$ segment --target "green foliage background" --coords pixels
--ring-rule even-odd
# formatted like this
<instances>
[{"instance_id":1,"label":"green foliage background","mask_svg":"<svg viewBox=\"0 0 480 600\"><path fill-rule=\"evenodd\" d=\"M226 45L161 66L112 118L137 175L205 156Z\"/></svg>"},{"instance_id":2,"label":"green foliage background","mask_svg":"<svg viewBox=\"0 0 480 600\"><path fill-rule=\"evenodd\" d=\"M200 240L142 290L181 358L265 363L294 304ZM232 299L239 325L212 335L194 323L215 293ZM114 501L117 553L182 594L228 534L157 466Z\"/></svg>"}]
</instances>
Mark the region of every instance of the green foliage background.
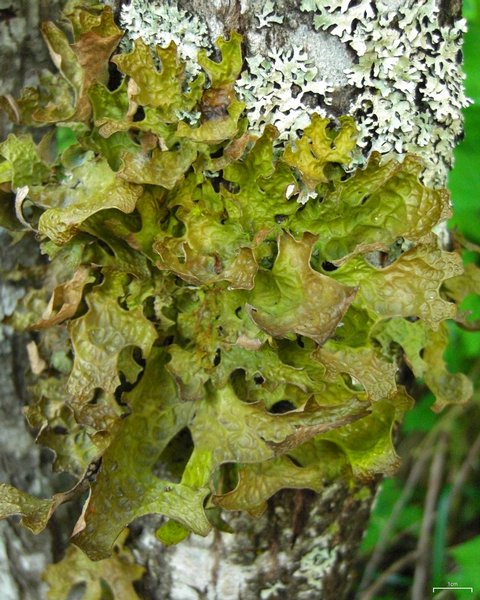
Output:
<instances>
[{"instance_id":1,"label":"green foliage background","mask_svg":"<svg viewBox=\"0 0 480 600\"><path fill-rule=\"evenodd\" d=\"M473 378L476 389L473 399L466 408L445 411L439 418L430 411L432 395L424 392L422 399L408 415L403 425L400 452L405 466L396 478L386 480L380 493L362 549L363 553L359 571L364 573L376 549L383 545L380 560L359 593L359 599L398 600L409 596L415 574L415 560L408 561L404 568L394 569L381 588L373 589L374 584L397 562L418 546L421 525L425 515L424 502L429 489L428 470L430 464L427 459L420 479L402 508L400 503L411 473L430 449L436 452L439 436L446 435L447 447L439 491L436 501L436 513L429 541L428 562L430 569L430 586L448 586L448 582L474 588L474 594L464 591L439 591L432 597L452 600L465 597L480 599L480 510L479 495L480 485L479 454L477 450L480 416L478 383L480 379L480 331L465 331L452 323L450 327L450 343L446 358L451 370L468 373ZM480 146L478 142L480 134L480 0L464 0L463 13L468 22L468 32L465 37L464 56L467 95L474 102L465 111L465 138L455 150L455 165L448 181L455 213L449 225L476 245L480 244ZM470 296L464 300L461 309L471 311L471 320L480 320L480 297ZM465 482L451 495L455 480L463 466L467 474ZM464 252L464 263L478 262L478 253L468 250ZM385 540L384 530L395 511L398 516Z\"/></svg>"}]
</instances>

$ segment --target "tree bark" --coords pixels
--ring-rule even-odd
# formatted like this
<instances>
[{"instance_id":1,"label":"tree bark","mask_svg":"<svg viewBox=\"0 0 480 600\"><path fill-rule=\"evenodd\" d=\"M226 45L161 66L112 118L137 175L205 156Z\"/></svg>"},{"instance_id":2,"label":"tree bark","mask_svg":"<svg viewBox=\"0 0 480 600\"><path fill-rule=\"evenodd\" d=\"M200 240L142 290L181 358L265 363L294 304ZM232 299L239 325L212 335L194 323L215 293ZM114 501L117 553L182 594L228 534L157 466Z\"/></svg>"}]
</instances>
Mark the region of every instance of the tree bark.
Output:
<instances>
[{"instance_id":1,"label":"tree bark","mask_svg":"<svg viewBox=\"0 0 480 600\"><path fill-rule=\"evenodd\" d=\"M26 347L30 337L13 332L10 327L1 325L0 334L0 353L2 368L0 372L0 388L2 392L0 407L0 418L2 425L0 436L0 481L10 483L32 494L47 497L58 491L58 477L52 478L49 453L35 445L21 409L28 401L27 379L26 375L28 362ZM37 84L39 70L51 67L50 59L39 30L40 22L58 17L65 0L16 0L12 1L2 0L0 4L0 62L2 69L0 80L0 94L17 95L24 86ZM36 600L44 596L40 583L42 570L56 557L68 538L67 531L62 533L53 520L51 527L38 536L34 537L13 520L0 522L0 588L2 597L6 600ZM9 235L2 231L0 235L0 322L14 312L17 301L26 293L28 282L12 280L9 276L18 263L28 267L34 266L39 260L38 246L33 240L25 239L20 244L12 245ZM4 113L0 112L0 133L2 140L12 128Z\"/></svg>"},{"instance_id":2,"label":"tree bark","mask_svg":"<svg viewBox=\"0 0 480 600\"><path fill-rule=\"evenodd\" d=\"M2 69L0 80L0 94L11 94L15 96L24 86L38 84L38 75L41 69L48 69L51 65L50 57L39 30L40 24L47 20L57 19L67 0L0 0L0 62ZM3 111L0 115L0 130L3 140L4 134L12 127Z\"/></svg>"},{"instance_id":3,"label":"tree bark","mask_svg":"<svg viewBox=\"0 0 480 600\"><path fill-rule=\"evenodd\" d=\"M174 548L163 548L152 534L159 521L149 516L132 525L132 544L137 560L147 567L147 573L141 584L142 597L150 599L194 600L205 599L279 600L288 597L301 600L351 598L357 577L354 568L357 550L367 525L372 501L378 481L351 487L342 481L328 485L320 495L306 490L283 491L272 498L265 514L257 521L245 515L234 515L228 520L235 534L215 532L204 538L194 535Z\"/></svg>"},{"instance_id":4,"label":"tree bark","mask_svg":"<svg viewBox=\"0 0 480 600\"><path fill-rule=\"evenodd\" d=\"M439 0L436 13L434 0L411 3L387 0L382 3L360 2L328 2L281 0L272 4L255 0L201 0L170 2L134 0L126 8L113 1L130 38L141 35L150 43L175 40L186 58L194 45L212 48L214 39L235 29L243 34L246 65L250 70L239 85L254 129L273 121L284 140L305 124L305 116L315 111L334 117L351 112L359 122L361 150L355 158L359 165L373 149L386 153L411 151L421 154L427 162L426 181L445 185L454 145L461 133L461 108L465 103L461 83L460 49L462 26L458 19L458 3ZM355 559L380 479L367 482L336 481L327 485L322 493L283 491L270 500L268 511L258 520L235 514L229 515L234 534L215 532L204 538L193 535L177 546L165 549L153 535L161 519L153 516L140 519L131 526L130 544L138 561L148 569L138 589L141 597L150 600L235 600L274 600L287 597L303 600L340 600L354 597L356 581ZM21 416L21 406L25 401L25 339L5 330L1 348L4 360L1 450L3 457L1 478L29 492L47 496L52 493L52 479L40 476L45 470L45 455L34 447ZM0 554L4 558L0 578L4 598L42 598L38 585L40 573L47 562L58 558L68 539L70 522L68 515L53 520L49 531L36 538L21 532L13 523L3 524ZM2 63L9 65L0 79L0 90L11 93L30 82L47 57L37 35L37 27L61 2L19 2L14 5L14 14L0 23L3 38ZM15 300L25 292L22 286L6 283L1 295L5 315L14 310ZM3 261L5 272L9 267L8 248ZM423 51L426 44L433 45L430 54ZM407 63L400 64L407 48ZM442 96L439 90L442 86L448 91Z\"/></svg>"}]
</instances>

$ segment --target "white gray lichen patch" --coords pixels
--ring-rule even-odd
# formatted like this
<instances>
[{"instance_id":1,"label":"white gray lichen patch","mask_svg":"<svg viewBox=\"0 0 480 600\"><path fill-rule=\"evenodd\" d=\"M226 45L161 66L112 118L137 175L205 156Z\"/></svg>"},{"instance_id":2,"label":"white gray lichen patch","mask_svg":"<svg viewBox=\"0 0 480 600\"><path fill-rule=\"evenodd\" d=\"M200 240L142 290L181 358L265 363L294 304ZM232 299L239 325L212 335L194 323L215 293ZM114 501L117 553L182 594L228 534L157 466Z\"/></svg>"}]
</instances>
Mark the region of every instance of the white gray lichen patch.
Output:
<instances>
[{"instance_id":1,"label":"white gray lichen patch","mask_svg":"<svg viewBox=\"0 0 480 600\"><path fill-rule=\"evenodd\" d=\"M272 0L268 0L263 3L259 12L255 17L258 21L258 29L265 27L270 27L274 23L282 24L284 20L284 15L275 13L275 2Z\"/></svg>"},{"instance_id":2,"label":"white gray lichen patch","mask_svg":"<svg viewBox=\"0 0 480 600\"><path fill-rule=\"evenodd\" d=\"M338 548L333 543L330 535L326 534L317 539L314 547L308 552L302 556L299 567L293 577L298 577L306 580L310 590L315 590L320 594L324 589L324 583L325 579L330 573L337 561Z\"/></svg>"},{"instance_id":3,"label":"white gray lichen patch","mask_svg":"<svg viewBox=\"0 0 480 600\"><path fill-rule=\"evenodd\" d=\"M274 125L279 129L281 138L288 138L291 132L304 129L309 123L311 111L307 109L302 99L307 93L320 95L326 103L332 88L328 82L319 77L318 70L314 63L303 50L294 47L280 50L274 47L266 56L256 55L247 58L248 70L244 71L237 85L237 89L246 104L249 120L252 129L256 132L262 131L265 125L269 123ZM318 109L321 114L326 115L326 110Z\"/></svg>"},{"instance_id":4,"label":"white gray lichen patch","mask_svg":"<svg viewBox=\"0 0 480 600\"><path fill-rule=\"evenodd\" d=\"M281 139L287 139L305 127L313 110L325 116L336 116L334 97L342 92L348 100L345 110L354 116L360 129L358 152L355 165L362 163L373 149L383 154L412 152L421 155L428 164L428 183L444 185L451 162L452 150L462 133L463 121L461 110L469 103L464 94L461 51L465 20L459 20L452 25L439 25L439 10L436 0L387 0L354 2L350 0L301 0L289 13L286 7L291 6L286 0L242 0L239 10L248 23L246 67L237 85L237 91L244 101L252 129L259 133L268 122L279 128ZM175 1L133 0L122 8L121 24L130 40L142 37L148 44L164 46L173 40L177 44L180 55L188 63L187 72L194 76L197 50L201 48L214 49L214 40L221 30L218 15L223 5L216 0L212 18L207 20L180 8ZM282 28L289 34L281 38Z\"/></svg>"},{"instance_id":5,"label":"white gray lichen patch","mask_svg":"<svg viewBox=\"0 0 480 600\"><path fill-rule=\"evenodd\" d=\"M126 34L127 40L131 42L141 37L150 46L158 45L165 47L173 41L176 45L180 56L188 65L192 76L199 70L197 63L197 54L199 49L211 47L208 28L198 17L178 8L175 3L156 1L151 2L146 0L131 0L130 3L122 6L120 23Z\"/></svg>"},{"instance_id":6,"label":"white gray lichen patch","mask_svg":"<svg viewBox=\"0 0 480 600\"><path fill-rule=\"evenodd\" d=\"M359 144L367 150L377 150L384 154L393 151L399 154L410 152L420 154L430 165L433 183L445 183L453 149L463 129L462 108L470 103L464 93L463 72L459 65L461 58L462 37L466 27L465 19L459 20L453 25L439 25L439 9L436 0L379 1L354 3L347 0L302 0L301 9L312 13L314 25L317 30L326 30L338 37L354 51L358 59L347 73L348 82L360 92L350 109L360 126Z\"/></svg>"}]
</instances>

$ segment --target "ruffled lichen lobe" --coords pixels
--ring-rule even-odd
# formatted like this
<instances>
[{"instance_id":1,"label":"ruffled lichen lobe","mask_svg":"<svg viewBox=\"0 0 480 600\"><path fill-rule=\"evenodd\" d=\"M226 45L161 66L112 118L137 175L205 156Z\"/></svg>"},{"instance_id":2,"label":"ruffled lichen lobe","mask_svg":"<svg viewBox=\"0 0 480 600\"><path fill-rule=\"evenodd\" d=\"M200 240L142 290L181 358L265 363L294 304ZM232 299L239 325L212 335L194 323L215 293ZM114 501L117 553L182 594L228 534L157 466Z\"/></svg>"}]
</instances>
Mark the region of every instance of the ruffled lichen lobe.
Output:
<instances>
[{"instance_id":1,"label":"ruffled lichen lobe","mask_svg":"<svg viewBox=\"0 0 480 600\"><path fill-rule=\"evenodd\" d=\"M39 532L59 505L87 488L90 492L74 532L74 541L93 559L107 558L124 527L141 516L158 513L168 519L156 533L165 545L176 544L192 532L206 537L212 529L230 530L223 515L238 512L261 518L270 497L284 489L334 490L366 485L399 466L391 434L413 401L396 376L404 359L436 396L435 409L470 398L471 386L462 374L449 374L442 357L446 344L446 320L457 317L457 305L467 291L458 254L443 250L431 230L449 214L448 193L424 186L421 159L409 154L399 161L373 152L363 168L354 168L359 126L350 115L331 120L311 111L299 135L285 137L270 123L259 134L250 129L242 91L242 36L236 32L218 40L215 57L200 49L196 68L180 40L163 38L154 52L140 39L113 59L122 81L110 90L107 63L121 36L110 11L88 5L67 13L76 34L73 45L60 28L46 27L47 39L57 50L61 76L50 75L39 89L26 89L18 100L1 100L15 119L32 126L68 125L74 135L71 146L56 154L48 152L49 137L36 144L30 135L11 136L0 145L0 178L6 207L5 222L23 236L33 227L50 262L45 272L49 288L33 291L11 323L44 331L39 353L48 367L41 370L28 418L57 454L56 468L73 472L80 481L72 490L43 501L4 484L0 491L0 515L19 514L28 528ZM302 551L298 577L318 591L329 576L310 581L316 561L342 563L334 531L348 526L344 521L325 531L325 539ZM260 21L261 29L282 25L267 6ZM102 66L92 55L88 40L105 49ZM53 331L62 331L63 359L59 359ZM170 4L148 14L166 20ZM190 18L176 8L177 20Z\"/></svg>"}]
</instances>

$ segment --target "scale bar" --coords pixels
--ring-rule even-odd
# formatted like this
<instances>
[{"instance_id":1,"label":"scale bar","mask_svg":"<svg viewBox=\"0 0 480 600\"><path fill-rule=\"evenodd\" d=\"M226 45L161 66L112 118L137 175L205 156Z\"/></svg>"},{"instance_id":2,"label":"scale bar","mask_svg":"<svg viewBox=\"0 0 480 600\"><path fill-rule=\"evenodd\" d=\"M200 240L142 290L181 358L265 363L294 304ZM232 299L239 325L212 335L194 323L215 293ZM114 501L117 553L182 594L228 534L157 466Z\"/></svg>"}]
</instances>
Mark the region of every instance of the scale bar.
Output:
<instances>
[{"instance_id":1,"label":"scale bar","mask_svg":"<svg viewBox=\"0 0 480 600\"><path fill-rule=\"evenodd\" d=\"M451 586L447 587L435 587L432 589L433 593L438 590L467 590L471 591L472 594L474 592L473 587L462 587L454 586Z\"/></svg>"}]
</instances>

